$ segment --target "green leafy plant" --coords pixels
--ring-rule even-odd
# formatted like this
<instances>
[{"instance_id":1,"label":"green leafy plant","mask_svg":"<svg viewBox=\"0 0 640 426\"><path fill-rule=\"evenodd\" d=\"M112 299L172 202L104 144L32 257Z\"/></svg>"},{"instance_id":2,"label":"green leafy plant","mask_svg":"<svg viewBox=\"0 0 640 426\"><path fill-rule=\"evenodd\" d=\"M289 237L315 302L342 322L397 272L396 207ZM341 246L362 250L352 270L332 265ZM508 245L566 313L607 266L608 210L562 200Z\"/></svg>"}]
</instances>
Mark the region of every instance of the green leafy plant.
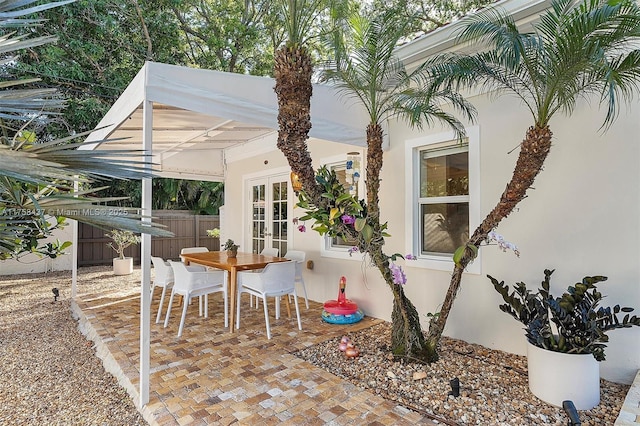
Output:
<instances>
[{"instance_id":1,"label":"green leafy plant","mask_svg":"<svg viewBox=\"0 0 640 426\"><path fill-rule=\"evenodd\" d=\"M130 246L135 244L139 244L141 240L140 236L134 234L133 232L125 230L119 230L115 229L110 233L104 235L114 240L106 245L111 248L118 253L119 259L125 259L124 250Z\"/></svg>"},{"instance_id":2,"label":"green leafy plant","mask_svg":"<svg viewBox=\"0 0 640 426\"><path fill-rule=\"evenodd\" d=\"M364 200L359 200L348 192L344 185L337 176L336 172L323 165L317 171L315 179L322 189L321 197L322 203L314 204L310 201L309 195L303 190L298 193L299 201L296 206L306 210L306 214L298 219L302 221L313 220L312 229L322 235L342 238L346 240L353 240L357 238L361 251L372 241L374 232L371 225L367 223L367 208ZM381 227L383 231L388 227L385 222ZM386 232L382 233L383 238L389 236Z\"/></svg>"},{"instance_id":3,"label":"green leafy plant","mask_svg":"<svg viewBox=\"0 0 640 426\"><path fill-rule=\"evenodd\" d=\"M237 251L239 247L239 245L235 244L235 243L232 239L228 239L225 243L223 247L223 250Z\"/></svg>"},{"instance_id":4,"label":"green leafy plant","mask_svg":"<svg viewBox=\"0 0 640 426\"><path fill-rule=\"evenodd\" d=\"M220 229L218 228L212 228L214 229L206 230L207 235L213 238L220 238Z\"/></svg>"},{"instance_id":5,"label":"green leafy plant","mask_svg":"<svg viewBox=\"0 0 640 426\"><path fill-rule=\"evenodd\" d=\"M608 339L606 332L613 329L640 326L640 318L629 313L635 309L628 307L597 307L603 298L595 285L608 279L603 276L586 276L581 282L569 287L561 297L554 297L550 292L550 278L554 270L545 269L544 273L545 277L539 290L534 293L527 289L524 282L515 283L513 292L509 293L509 286L488 275L494 287L506 303L499 308L524 324L528 341L538 347L557 352L580 354L592 354L597 361L603 361L605 357L605 350ZM625 314L622 320L617 316L621 313Z\"/></svg>"}]
</instances>

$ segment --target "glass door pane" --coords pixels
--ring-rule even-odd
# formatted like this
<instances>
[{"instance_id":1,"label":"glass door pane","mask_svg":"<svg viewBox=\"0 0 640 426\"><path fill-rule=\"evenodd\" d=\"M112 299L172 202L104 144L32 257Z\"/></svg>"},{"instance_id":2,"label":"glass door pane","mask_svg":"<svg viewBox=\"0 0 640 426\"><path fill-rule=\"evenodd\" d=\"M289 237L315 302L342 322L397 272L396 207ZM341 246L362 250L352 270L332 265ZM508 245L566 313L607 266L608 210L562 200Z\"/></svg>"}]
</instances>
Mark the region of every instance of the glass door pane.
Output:
<instances>
[{"instance_id":1,"label":"glass door pane","mask_svg":"<svg viewBox=\"0 0 640 426\"><path fill-rule=\"evenodd\" d=\"M289 204L288 175L282 175L258 179L250 181L251 201L251 251L258 254L266 247L273 247L278 249L280 255L284 255L287 251Z\"/></svg>"},{"instance_id":2,"label":"glass door pane","mask_svg":"<svg viewBox=\"0 0 640 426\"><path fill-rule=\"evenodd\" d=\"M279 249L279 255L285 255L287 248L287 243L288 195L287 179L283 181L276 181L271 183L273 197L272 202L272 209L273 213L271 225L271 230L272 237L270 246Z\"/></svg>"},{"instance_id":3,"label":"glass door pane","mask_svg":"<svg viewBox=\"0 0 640 426\"><path fill-rule=\"evenodd\" d=\"M251 225L252 229L252 252L258 253L265 247L265 224L266 219L265 215L266 211L265 207L266 201L266 195L265 193L266 185L258 183L252 186L252 198L251 202L252 214L252 221Z\"/></svg>"}]
</instances>

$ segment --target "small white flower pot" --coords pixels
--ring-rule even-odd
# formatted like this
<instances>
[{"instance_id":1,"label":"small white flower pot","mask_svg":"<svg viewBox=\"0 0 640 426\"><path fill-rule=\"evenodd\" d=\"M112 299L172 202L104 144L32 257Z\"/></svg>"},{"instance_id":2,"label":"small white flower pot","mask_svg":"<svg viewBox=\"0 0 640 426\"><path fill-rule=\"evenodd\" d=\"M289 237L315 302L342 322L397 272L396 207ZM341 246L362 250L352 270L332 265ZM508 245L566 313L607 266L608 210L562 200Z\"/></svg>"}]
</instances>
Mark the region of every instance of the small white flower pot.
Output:
<instances>
[{"instance_id":1,"label":"small white flower pot","mask_svg":"<svg viewBox=\"0 0 640 426\"><path fill-rule=\"evenodd\" d=\"M125 275L132 274L133 270L133 258L128 257L124 259L116 258L113 259L113 270L115 275Z\"/></svg>"},{"instance_id":2,"label":"small white flower pot","mask_svg":"<svg viewBox=\"0 0 640 426\"><path fill-rule=\"evenodd\" d=\"M598 405L600 401L600 365L591 354L571 354L555 352L540 348L527 342L528 372L529 389L539 399L555 406L562 407L562 402L570 399L578 410L588 410Z\"/></svg>"}]
</instances>

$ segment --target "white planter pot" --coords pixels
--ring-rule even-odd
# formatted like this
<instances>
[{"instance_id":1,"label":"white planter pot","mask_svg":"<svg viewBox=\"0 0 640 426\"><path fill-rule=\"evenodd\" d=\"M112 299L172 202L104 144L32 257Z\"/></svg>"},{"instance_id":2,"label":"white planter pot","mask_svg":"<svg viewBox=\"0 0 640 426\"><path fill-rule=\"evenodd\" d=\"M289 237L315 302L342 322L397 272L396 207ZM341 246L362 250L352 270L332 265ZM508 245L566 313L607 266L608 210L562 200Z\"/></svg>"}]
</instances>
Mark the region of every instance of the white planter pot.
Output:
<instances>
[{"instance_id":1,"label":"white planter pot","mask_svg":"<svg viewBox=\"0 0 640 426\"><path fill-rule=\"evenodd\" d=\"M555 406L562 407L562 401L572 400L577 410L588 410L598 405L600 400L600 385L599 362L590 354L568 354L546 350L533 345L527 341L528 373L529 389L535 396L544 401Z\"/></svg>"},{"instance_id":2,"label":"white planter pot","mask_svg":"<svg viewBox=\"0 0 640 426\"><path fill-rule=\"evenodd\" d=\"M115 275L127 275L133 273L133 258L129 257L124 259L116 258L113 259L113 270Z\"/></svg>"}]
</instances>

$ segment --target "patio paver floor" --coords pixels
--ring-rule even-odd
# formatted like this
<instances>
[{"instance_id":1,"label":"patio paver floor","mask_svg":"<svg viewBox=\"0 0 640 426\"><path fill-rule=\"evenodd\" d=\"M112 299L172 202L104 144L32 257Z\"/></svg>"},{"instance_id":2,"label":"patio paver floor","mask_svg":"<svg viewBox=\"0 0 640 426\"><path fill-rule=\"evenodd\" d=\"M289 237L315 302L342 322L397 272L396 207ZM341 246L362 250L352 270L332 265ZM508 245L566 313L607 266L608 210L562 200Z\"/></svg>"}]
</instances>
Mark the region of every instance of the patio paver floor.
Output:
<instances>
[{"instance_id":1,"label":"patio paver floor","mask_svg":"<svg viewBox=\"0 0 640 426\"><path fill-rule=\"evenodd\" d=\"M182 339L176 336L181 310L174 304L168 328L155 323L161 289L156 289L152 302L151 313L152 318L150 342L150 401L141 412L151 425L205 425L209 424L284 425L299 425L346 424L369 425L436 424L427 418L367 391L292 355L297 350L376 324L379 320L366 317L361 322L351 325L325 324L321 319L322 304L311 302L307 311L301 298L302 331L298 330L292 304L292 318L288 319L283 303L282 316L277 320L273 319L274 307L270 305L272 340L266 338L263 309L249 309L248 297L242 299L241 328L231 335L223 326L221 294L209 296L209 318L199 317L196 300L189 307ZM112 279L109 273L83 274L81 269L78 278L79 293L77 303L81 326L95 342L108 370L112 372L136 400L139 386L139 321L140 303L139 290L140 274L138 269L127 279L128 287L101 293L83 293L83 284Z\"/></svg>"}]
</instances>

